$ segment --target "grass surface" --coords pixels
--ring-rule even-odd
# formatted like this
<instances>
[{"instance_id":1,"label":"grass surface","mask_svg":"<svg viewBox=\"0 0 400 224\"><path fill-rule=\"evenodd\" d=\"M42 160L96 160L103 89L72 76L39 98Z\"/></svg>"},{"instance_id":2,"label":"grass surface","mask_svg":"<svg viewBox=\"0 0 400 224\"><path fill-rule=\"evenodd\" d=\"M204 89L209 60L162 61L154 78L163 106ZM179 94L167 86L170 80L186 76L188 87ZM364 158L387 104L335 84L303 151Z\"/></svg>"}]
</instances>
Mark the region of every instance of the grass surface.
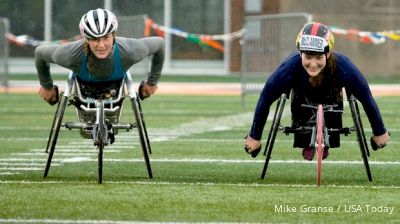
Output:
<instances>
[{"instance_id":1,"label":"grass surface","mask_svg":"<svg viewBox=\"0 0 400 224\"><path fill-rule=\"evenodd\" d=\"M251 123L256 96L248 97L248 108L241 108L240 96L155 96L142 103L146 123L152 144L153 153L150 157L154 178L148 179L136 131L126 132L120 131L114 144L107 146L104 156L103 184L97 184L97 162L96 151L91 141L80 137L77 130L68 131L62 128L48 178L42 178L47 156L44 152L55 108L47 105L35 94L0 94L0 138L2 143L0 147L0 222L29 223L125 223L137 221L166 222L235 222L258 223L400 223L400 167L400 156L398 135L400 123L398 97L379 97L377 101L387 126L392 134L390 143L383 151L371 151L370 163L374 182L368 182L354 133L342 139L342 146L338 149L332 149L329 158L323 162L323 186L316 187L316 162L303 162L300 150L292 148L292 136L278 135L266 179L261 180L260 176L265 157L260 155L254 160L242 150L243 136L247 133ZM128 103L124 108L122 120L133 121L133 114ZM76 118L72 106L67 108L64 121L71 121ZM344 116L344 123L350 125L351 118L348 111ZM371 135L368 121L364 119L367 137ZM286 112L281 123L289 124L290 118ZM263 135L267 138L270 120Z\"/></svg>"}]
</instances>

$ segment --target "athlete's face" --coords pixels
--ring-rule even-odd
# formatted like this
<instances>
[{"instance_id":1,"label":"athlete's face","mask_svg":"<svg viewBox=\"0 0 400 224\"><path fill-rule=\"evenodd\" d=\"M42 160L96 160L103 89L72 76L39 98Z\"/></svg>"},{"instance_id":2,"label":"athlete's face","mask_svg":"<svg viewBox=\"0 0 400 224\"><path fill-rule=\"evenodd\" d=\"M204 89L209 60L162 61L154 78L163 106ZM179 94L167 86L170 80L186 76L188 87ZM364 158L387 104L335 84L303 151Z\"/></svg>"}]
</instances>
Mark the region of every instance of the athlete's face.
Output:
<instances>
[{"instance_id":1,"label":"athlete's face","mask_svg":"<svg viewBox=\"0 0 400 224\"><path fill-rule=\"evenodd\" d=\"M327 59L330 55L330 51L328 54L309 54L302 52L301 54L302 64L304 68L307 72L309 76L314 77L318 76L325 67L326 65Z\"/></svg>"},{"instance_id":2,"label":"athlete's face","mask_svg":"<svg viewBox=\"0 0 400 224\"><path fill-rule=\"evenodd\" d=\"M110 54L113 48L114 39L114 35L112 34L108 34L104 36L99 38L93 39L88 39L88 43L92 52L98 59L103 59L107 58Z\"/></svg>"}]
</instances>

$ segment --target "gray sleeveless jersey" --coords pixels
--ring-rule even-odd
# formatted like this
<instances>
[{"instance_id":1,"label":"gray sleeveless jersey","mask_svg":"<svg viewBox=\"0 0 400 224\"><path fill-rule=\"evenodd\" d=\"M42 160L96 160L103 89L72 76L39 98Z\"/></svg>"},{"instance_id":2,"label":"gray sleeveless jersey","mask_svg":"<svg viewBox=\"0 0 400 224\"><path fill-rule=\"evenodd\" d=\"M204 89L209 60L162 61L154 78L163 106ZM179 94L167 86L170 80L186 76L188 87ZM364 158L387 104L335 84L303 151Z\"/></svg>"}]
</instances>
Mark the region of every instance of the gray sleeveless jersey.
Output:
<instances>
[{"instance_id":1,"label":"gray sleeveless jersey","mask_svg":"<svg viewBox=\"0 0 400 224\"><path fill-rule=\"evenodd\" d=\"M82 56L85 52L84 45L85 40L83 39L61 45L50 44L40 46L35 49L35 63L40 82L40 85L46 88L51 88L53 85L53 81L50 74L50 63L54 63L71 70L75 73L79 73L82 60ZM116 37L115 41L118 46L123 69L125 72L133 65L141 61L147 57L152 56L150 73L147 80L150 85L156 85L160 78L164 60L164 42L162 38L158 37L150 37L138 39L120 37ZM114 60L113 53L107 59L98 59L91 54L88 57L88 62L94 65L89 68L89 71L94 77L105 78L113 73Z\"/></svg>"}]
</instances>

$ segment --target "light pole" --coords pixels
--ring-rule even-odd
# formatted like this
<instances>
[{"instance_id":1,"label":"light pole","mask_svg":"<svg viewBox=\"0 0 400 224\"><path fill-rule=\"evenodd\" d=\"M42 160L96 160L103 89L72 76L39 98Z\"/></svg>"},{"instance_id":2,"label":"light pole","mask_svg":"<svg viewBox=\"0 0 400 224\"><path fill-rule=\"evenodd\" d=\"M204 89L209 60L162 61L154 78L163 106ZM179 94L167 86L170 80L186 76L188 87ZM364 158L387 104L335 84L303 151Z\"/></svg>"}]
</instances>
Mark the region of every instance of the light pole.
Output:
<instances>
[{"instance_id":1,"label":"light pole","mask_svg":"<svg viewBox=\"0 0 400 224\"><path fill-rule=\"evenodd\" d=\"M45 0L44 9L44 41L49 42L52 40L52 0Z\"/></svg>"}]
</instances>

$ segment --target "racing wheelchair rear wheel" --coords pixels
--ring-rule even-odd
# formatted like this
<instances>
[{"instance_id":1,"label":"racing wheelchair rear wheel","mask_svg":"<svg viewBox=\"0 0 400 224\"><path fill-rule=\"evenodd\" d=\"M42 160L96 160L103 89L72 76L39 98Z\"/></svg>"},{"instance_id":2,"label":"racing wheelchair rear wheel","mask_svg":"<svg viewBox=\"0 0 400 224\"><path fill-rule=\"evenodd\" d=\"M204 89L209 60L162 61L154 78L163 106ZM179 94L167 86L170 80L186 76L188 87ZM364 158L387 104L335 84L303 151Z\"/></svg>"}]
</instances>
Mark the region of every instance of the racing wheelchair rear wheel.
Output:
<instances>
[{"instance_id":1,"label":"racing wheelchair rear wheel","mask_svg":"<svg viewBox=\"0 0 400 224\"><path fill-rule=\"evenodd\" d=\"M148 173L149 178L153 178L151 166L148 153L152 150L149 149L149 143L147 133L146 129L145 131L144 123L141 111L140 103L138 97L133 97L132 99L131 97L132 108L134 112L135 116L136 124L139 136L142 149Z\"/></svg>"},{"instance_id":2,"label":"racing wheelchair rear wheel","mask_svg":"<svg viewBox=\"0 0 400 224\"><path fill-rule=\"evenodd\" d=\"M356 98L352 95L351 94L348 100L354 124L354 126L357 136L358 143L360 148L360 150L364 165L367 175L369 181L372 181L372 176L368 160L369 155L369 151L364 131L361 118L360 116L359 109Z\"/></svg>"},{"instance_id":3,"label":"racing wheelchair rear wheel","mask_svg":"<svg viewBox=\"0 0 400 224\"><path fill-rule=\"evenodd\" d=\"M57 105L57 107L53 121L52 127L49 136L48 143L47 141L46 153L49 153L45 169L44 176L45 177L47 177L51 164L52 159L57 141L58 136L60 129L63 117L66 107L68 100L68 96L63 96Z\"/></svg>"},{"instance_id":4,"label":"racing wheelchair rear wheel","mask_svg":"<svg viewBox=\"0 0 400 224\"><path fill-rule=\"evenodd\" d=\"M272 151L275 139L279 128L280 122L287 97L287 94L283 93L285 94L282 94L277 103L276 108L273 119L270 132L269 133L264 152L264 155L266 155L266 159L263 170L262 169L261 179L264 179L265 177Z\"/></svg>"}]
</instances>

